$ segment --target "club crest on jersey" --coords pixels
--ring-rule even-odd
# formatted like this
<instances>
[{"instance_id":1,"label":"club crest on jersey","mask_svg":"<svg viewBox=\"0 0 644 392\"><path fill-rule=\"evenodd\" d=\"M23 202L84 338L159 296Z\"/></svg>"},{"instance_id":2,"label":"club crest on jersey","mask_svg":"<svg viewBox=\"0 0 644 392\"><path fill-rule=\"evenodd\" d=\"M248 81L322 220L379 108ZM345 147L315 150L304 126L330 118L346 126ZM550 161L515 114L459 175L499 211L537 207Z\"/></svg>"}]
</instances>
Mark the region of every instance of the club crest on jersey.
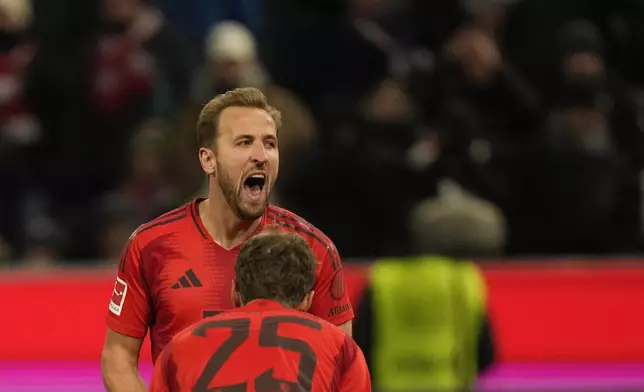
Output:
<instances>
[{"instance_id":1,"label":"club crest on jersey","mask_svg":"<svg viewBox=\"0 0 644 392\"><path fill-rule=\"evenodd\" d=\"M338 269L332 279L331 284L329 289L331 297L335 300L340 300L344 298L345 294L345 286L342 269Z\"/></svg>"},{"instance_id":2,"label":"club crest on jersey","mask_svg":"<svg viewBox=\"0 0 644 392\"><path fill-rule=\"evenodd\" d=\"M117 316L120 316L125 299L127 291L127 283L121 279L117 275L115 284L113 290L113 292L109 306L110 311Z\"/></svg>"}]
</instances>

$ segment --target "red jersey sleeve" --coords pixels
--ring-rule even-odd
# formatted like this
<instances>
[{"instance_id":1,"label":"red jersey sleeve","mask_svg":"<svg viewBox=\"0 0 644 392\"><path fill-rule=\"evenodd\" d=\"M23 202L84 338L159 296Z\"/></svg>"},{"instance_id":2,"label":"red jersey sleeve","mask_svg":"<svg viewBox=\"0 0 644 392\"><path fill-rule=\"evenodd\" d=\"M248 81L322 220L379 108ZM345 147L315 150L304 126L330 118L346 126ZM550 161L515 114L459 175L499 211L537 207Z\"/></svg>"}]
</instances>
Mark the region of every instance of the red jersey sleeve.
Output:
<instances>
[{"instance_id":1,"label":"red jersey sleeve","mask_svg":"<svg viewBox=\"0 0 644 392\"><path fill-rule=\"evenodd\" d=\"M334 245L330 242L328 246L319 247L314 250L316 258L322 262L319 270L314 288L314 296L312 305L309 312L336 325L340 325L350 321L354 318L354 313L348 296L346 292L341 260L339 255Z\"/></svg>"},{"instance_id":2,"label":"red jersey sleeve","mask_svg":"<svg viewBox=\"0 0 644 392\"><path fill-rule=\"evenodd\" d=\"M348 338L343 355L345 363L340 385L339 392L371 392L371 380L370 375L364 355L353 339Z\"/></svg>"},{"instance_id":3,"label":"red jersey sleeve","mask_svg":"<svg viewBox=\"0 0 644 392\"><path fill-rule=\"evenodd\" d=\"M124 248L118 269L107 316L107 327L121 334L136 338L145 338L149 322L150 308L147 290L143 281L141 270L141 250L135 233Z\"/></svg>"}]
</instances>

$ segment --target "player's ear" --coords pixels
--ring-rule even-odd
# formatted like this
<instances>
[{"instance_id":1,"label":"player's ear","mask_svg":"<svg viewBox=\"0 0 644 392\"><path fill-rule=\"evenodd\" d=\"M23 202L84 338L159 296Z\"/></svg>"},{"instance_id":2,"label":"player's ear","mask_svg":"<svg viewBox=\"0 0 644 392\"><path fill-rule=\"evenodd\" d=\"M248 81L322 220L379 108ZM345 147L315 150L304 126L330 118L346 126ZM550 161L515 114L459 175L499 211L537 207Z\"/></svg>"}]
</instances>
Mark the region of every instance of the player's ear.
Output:
<instances>
[{"instance_id":1,"label":"player's ear","mask_svg":"<svg viewBox=\"0 0 644 392\"><path fill-rule=\"evenodd\" d=\"M231 291L230 293L231 297L231 301L233 305L233 307L241 307L242 305L241 297L240 296L237 289L237 284L235 279L233 279L231 287Z\"/></svg>"},{"instance_id":2,"label":"player's ear","mask_svg":"<svg viewBox=\"0 0 644 392\"><path fill-rule=\"evenodd\" d=\"M300 304L297 308L297 310L305 312L308 312L312 304L313 297L314 295L314 291L310 291L304 298Z\"/></svg>"},{"instance_id":3,"label":"player's ear","mask_svg":"<svg viewBox=\"0 0 644 392\"><path fill-rule=\"evenodd\" d=\"M202 169L206 174L211 175L215 173L216 169L216 159L215 154L213 150L209 148L201 147L199 150L199 159Z\"/></svg>"}]
</instances>

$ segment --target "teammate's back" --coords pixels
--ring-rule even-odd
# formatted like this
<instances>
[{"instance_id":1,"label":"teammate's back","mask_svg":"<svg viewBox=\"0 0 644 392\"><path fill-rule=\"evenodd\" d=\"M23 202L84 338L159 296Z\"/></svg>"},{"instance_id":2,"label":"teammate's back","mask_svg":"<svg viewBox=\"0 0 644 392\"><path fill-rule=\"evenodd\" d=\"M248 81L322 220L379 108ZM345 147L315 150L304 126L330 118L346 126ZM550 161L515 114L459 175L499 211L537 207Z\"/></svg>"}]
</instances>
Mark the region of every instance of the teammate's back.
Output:
<instances>
[{"instance_id":1,"label":"teammate's back","mask_svg":"<svg viewBox=\"0 0 644 392\"><path fill-rule=\"evenodd\" d=\"M288 392L292 391L325 392L371 392L370 378L364 356L352 338L338 327L306 312L311 307L317 262L305 240L293 233L270 232L257 235L242 246L235 268L235 279L231 295L232 301L238 308L200 321L175 336L162 352L156 363L151 388L151 392L206 392L210 391L233 392Z\"/></svg>"},{"instance_id":2,"label":"teammate's back","mask_svg":"<svg viewBox=\"0 0 644 392\"><path fill-rule=\"evenodd\" d=\"M287 308L275 301L256 300L241 308L203 320L176 336L171 343L171 349L164 352L159 359L163 371L155 372L155 376L165 374L166 380L154 380L152 391L176 392L181 391L306 391L316 392L337 391L370 391L370 380L363 355L351 337L336 326L307 313ZM165 384L167 389L156 387Z\"/></svg>"}]
</instances>

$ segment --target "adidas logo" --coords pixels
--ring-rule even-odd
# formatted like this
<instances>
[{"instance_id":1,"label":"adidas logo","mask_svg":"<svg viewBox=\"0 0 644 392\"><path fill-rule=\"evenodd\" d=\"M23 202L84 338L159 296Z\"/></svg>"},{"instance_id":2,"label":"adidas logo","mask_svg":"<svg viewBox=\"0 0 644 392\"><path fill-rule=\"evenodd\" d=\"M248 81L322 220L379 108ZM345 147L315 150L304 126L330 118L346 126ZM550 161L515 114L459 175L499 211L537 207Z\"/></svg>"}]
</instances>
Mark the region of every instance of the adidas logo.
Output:
<instances>
[{"instance_id":1,"label":"adidas logo","mask_svg":"<svg viewBox=\"0 0 644 392\"><path fill-rule=\"evenodd\" d=\"M202 287L202 284L192 269L188 269L185 273L185 275L181 276L175 284L171 286L173 290L174 289L194 287Z\"/></svg>"}]
</instances>

